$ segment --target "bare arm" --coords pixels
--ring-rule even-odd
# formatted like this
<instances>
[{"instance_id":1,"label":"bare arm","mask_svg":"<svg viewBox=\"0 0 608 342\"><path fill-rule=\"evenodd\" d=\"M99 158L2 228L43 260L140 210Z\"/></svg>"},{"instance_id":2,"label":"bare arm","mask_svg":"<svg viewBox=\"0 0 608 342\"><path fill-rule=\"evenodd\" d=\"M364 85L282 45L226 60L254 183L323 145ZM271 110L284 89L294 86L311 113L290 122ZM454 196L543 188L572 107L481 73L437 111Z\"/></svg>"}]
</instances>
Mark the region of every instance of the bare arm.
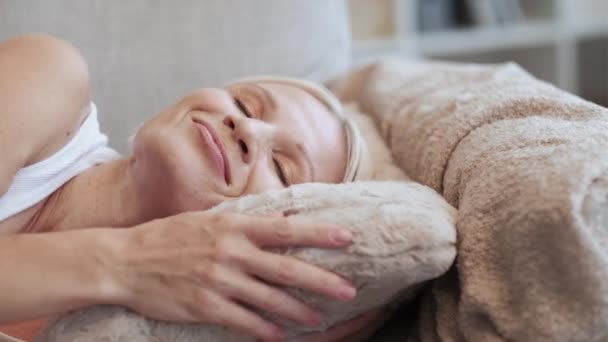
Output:
<instances>
[{"instance_id":1,"label":"bare arm","mask_svg":"<svg viewBox=\"0 0 608 342\"><path fill-rule=\"evenodd\" d=\"M112 303L116 292L109 272L106 271L109 256L114 254L115 247L121 244L115 240L118 236L110 229L87 229L65 232L0 236L0 273L5 275L0 283L1 304L0 309L0 323L6 323L32 319L59 313L97 303Z\"/></svg>"},{"instance_id":2,"label":"bare arm","mask_svg":"<svg viewBox=\"0 0 608 342\"><path fill-rule=\"evenodd\" d=\"M90 100L87 67L79 51L70 44L58 38L40 35L20 36L0 43L0 197L7 190L18 170L50 155L61 148L71 137L71 133L77 128ZM0 236L0 272L6 275L0 283L0 322L14 321L58 312L85 304L93 300L97 302L103 282L98 278L99 264L95 257L104 239L92 237L101 235L99 230L88 232L79 232L55 234L12 236Z\"/></svg>"},{"instance_id":3,"label":"bare arm","mask_svg":"<svg viewBox=\"0 0 608 342\"><path fill-rule=\"evenodd\" d=\"M13 276L0 281L0 323L36 318L94 304L115 304L128 307L148 317L160 320L188 322L206 322L226 326L269 340L276 340L281 329L243 304L274 313L304 325L316 325L321 318L318 313L287 293L267 283L297 287L343 301L352 299L356 290L346 281L337 275L288 256L282 256L263 250L267 248L304 245L325 248L342 248L351 243L350 239L337 240L334 235L338 227L331 225L325 226L303 218L289 217L260 217L234 214L216 215L203 212L190 212L148 222L129 229L113 229L95 228L62 232L27 234L0 237L0 273Z\"/></svg>"}]
</instances>

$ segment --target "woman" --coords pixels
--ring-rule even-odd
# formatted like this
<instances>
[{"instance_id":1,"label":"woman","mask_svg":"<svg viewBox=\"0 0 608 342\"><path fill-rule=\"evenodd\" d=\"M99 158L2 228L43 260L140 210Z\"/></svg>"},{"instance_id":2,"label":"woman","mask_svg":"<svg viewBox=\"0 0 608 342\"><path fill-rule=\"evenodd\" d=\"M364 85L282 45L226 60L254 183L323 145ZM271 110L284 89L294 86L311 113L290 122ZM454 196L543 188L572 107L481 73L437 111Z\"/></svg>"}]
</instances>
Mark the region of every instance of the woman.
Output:
<instances>
[{"instance_id":1,"label":"woman","mask_svg":"<svg viewBox=\"0 0 608 342\"><path fill-rule=\"evenodd\" d=\"M21 321L55 314L94 304L120 304L154 319L188 322L207 322L228 326L268 340L281 339L281 329L252 312L249 307L270 311L303 324L318 325L321 315L268 283L296 286L347 302L355 296L355 289L341 277L295 259L264 252L263 247L299 245L342 249L351 242L351 233L339 227L315 225L297 217L270 216L260 217L231 214L214 215L201 211L233 198L305 182L338 182L355 180L359 161L360 138L353 126L340 116L335 99L319 88L306 82L285 79L240 81L221 89L199 89L145 123L133 139L133 154L124 160L106 146L106 137L98 131L97 112L90 98L87 67L78 50L62 40L45 36L24 36L0 43L0 272L18 276L4 277L0 284L0 323ZM339 339L365 325L371 319L365 316L313 338Z\"/></svg>"}]
</instances>

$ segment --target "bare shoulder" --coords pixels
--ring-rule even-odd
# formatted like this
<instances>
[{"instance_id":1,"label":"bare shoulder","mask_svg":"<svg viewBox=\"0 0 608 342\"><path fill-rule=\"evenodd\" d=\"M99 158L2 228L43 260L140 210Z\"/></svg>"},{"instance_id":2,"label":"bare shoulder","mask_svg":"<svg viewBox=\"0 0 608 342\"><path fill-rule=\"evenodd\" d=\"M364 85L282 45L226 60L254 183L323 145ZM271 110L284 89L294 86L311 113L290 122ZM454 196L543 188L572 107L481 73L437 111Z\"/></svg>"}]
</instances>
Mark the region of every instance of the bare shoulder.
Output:
<instances>
[{"instance_id":1,"label":"bare shoulder","mask_svg":"<svg viewBox=\"0 0 608 342\"><path fill-rule=\"evenodd\" d=\"M28 35L14 38L0 43L0 195L6 191L15 173L20 169L52 155L67 143L88 111L90 100L90 92L88 67L80 51L71 44L61 39L43 35Z\"/></svg>"}]
</instances>

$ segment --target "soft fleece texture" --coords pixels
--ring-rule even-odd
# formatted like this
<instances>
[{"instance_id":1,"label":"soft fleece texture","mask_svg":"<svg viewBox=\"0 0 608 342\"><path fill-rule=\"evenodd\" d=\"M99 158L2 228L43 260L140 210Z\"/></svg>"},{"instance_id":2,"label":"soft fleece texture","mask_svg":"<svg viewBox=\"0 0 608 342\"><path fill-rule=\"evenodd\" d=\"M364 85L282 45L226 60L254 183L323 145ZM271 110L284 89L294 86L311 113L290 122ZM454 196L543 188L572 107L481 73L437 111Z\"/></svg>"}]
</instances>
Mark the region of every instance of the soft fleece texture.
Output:
<instances>
[{"instance_id":1,"label":"soft fleece texture","mask_svg":"<svg viewBox=\"0 0 608 342\"><path fill-rule=\"evenodd\" d=\"M412 179L434 188L458 209L458 256L456 265L449 273L436 280L422 302L417 338L426 341L607 341L608 334L608 110L569 94L534 78L516 65L472 65L386 61L360 69L335 82L334 89L345 101L357 100L362 110L374 116L398 163Z\"/></svg>"},{"instance_id":2,"label":"soft fleece texture","mask_svg":"<svg viewBox=\"0 0 608 342\"><path fill-rule=\"evenodd\" d=\"M373 163L370 173L373 179L393 182L365 182L339 185L305 184L286 190L246 198L222 205L212 210L262 213L289 210L325 221L336 222L352 229L356 234L355 244L347 251L326 251L315 249L289 249L288 253L336 271L353 280L359 291L356 301L346 304L304 294L298 291L292 293L320 307L329 314L323 328L384 304L396 304L411 297L424 282L445 272L455 258L455 210L430 189L411 182L402 170L395 165L391 154L370 117L358 112L356 105L350 104L347 108L348 115L354 118L367 144ZM224 329L207 325L191 325L165 324L147 320L122 308L110 307L96 307L64 316L51 325L38 337L37 341L234 341L246 341L252 339ZM307 330L292 329L293 335Z\"/></svg>"},{"instance_id":3,"label":"soft fleece texture","mask_svg":"<svg viewBox=\"0 0 608 342\"><path fill-rule=\"evenodd\" d=\"M324 222L333 222L349 228L355 234L355 243L345 250L330 250L310 248L289 248L278 252L294 256L338 273L351 280L359 291L356 299L347 303L332 300L293 289L288 292L325 312L324 325L314 330L322 330L338 322L352 318L369 310L411 298L425 281L438 277L450 267L455 257L455 230L454 226L455 210L436 193L427 187L411 182L388 182L359 182L347 184L303 184L286 189L242 198L236 201L225 203L211 210L215 212L235 212L261 214L288 211ZM161 323L149 320L120 308L99 306L66 315L39 337L38 341L184 341L249 341L253 339L225 329L208 325L176 324ZM289 327L287 336L294 336L311 330L293 325L289 322L278 320Z\"/></svg>"}]
</instances>

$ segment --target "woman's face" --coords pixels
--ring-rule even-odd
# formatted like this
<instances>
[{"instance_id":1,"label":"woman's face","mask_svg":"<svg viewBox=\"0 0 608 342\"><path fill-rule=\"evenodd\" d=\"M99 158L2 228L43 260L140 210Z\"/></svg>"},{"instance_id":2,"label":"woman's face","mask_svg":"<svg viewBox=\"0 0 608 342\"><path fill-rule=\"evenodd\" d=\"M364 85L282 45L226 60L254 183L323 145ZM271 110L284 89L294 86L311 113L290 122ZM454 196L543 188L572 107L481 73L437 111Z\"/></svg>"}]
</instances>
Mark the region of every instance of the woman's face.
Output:
<instances>
[{"instance_id":1,"label":"woman's face","mask_svg":"<svg viewBox=\"0 0 608 342\"><path fill-rule=\"evenodd\" d=\"M299 183L312 182L339 183L345 173L347 149L344 129L338 120L320 101L304 90L290 85L265 82L233 85L225 89L209 88L198 90L150 120L139 130L134 141L132 172L138 191L158 212L167 215L188 210L206 209L223 201L272 189L278 189Z\"/></svg>"}]
</instances>

